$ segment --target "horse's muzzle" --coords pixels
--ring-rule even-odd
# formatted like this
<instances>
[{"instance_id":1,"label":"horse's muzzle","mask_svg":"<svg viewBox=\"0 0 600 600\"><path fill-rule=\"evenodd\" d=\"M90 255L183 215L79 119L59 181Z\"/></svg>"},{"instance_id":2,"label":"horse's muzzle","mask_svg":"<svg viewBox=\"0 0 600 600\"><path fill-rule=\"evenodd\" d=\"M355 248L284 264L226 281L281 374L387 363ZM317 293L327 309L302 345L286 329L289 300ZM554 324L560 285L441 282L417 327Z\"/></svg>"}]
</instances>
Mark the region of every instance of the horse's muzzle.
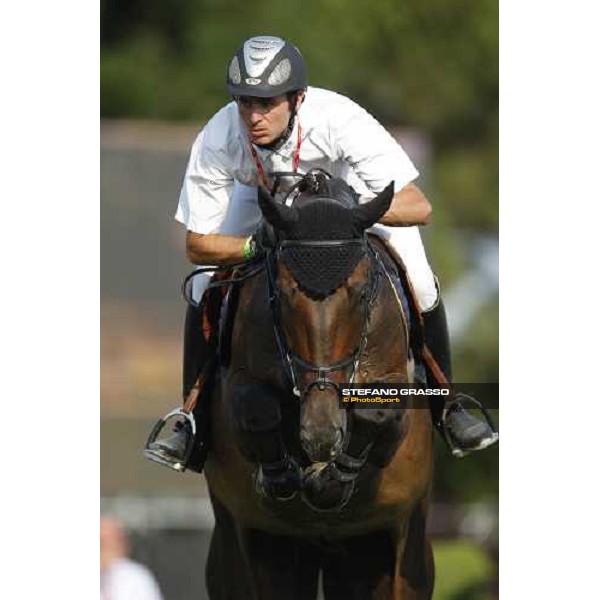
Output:
<instances>
[{"instance_id":1,"label":"horse's muzzle","mask_svg":"<svg viewBox=\"0 0 600 600\"><path fill-rule=\"evenodd\" d=\"M312 462L329 462L335 459L340 453L342 449L343 437L343 431L342 427L330 425L331 426L302 426L300 430L300 439L303 448Z\"/></svg>"}]
</instances>

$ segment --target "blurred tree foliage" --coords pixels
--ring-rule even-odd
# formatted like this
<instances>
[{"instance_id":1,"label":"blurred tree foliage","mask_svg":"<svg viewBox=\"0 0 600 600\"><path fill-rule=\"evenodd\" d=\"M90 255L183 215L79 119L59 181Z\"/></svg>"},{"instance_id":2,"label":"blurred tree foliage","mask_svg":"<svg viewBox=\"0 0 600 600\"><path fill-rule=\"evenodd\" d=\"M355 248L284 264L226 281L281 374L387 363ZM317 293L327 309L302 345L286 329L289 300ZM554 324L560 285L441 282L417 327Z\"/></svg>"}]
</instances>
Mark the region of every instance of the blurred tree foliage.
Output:
<instances>
[{"instance_id":1,"label":"blurred tree foliage","mask_svg":"<svg viewBox=\"0 0 600 600\"><path fill-rule=\"evenodd\" d=\"M244 2L237 0L101 0L101 104L103 117L131 117L204 121L228 100L224 86L227 62L245 37L263 33L280 34L297 44L307 59L311 84L333 89L356 99L385 124L415 127L429 134L435 153L430 177L436 206L443 206L450 225L480 229L497 228L498 161L498 0L354 0L301 0Z\"/></svg>"},{"instance_id":2,"label":"blurred tree foliage","mask_svg":"<svg viewBox=\"0 0 600 600\"><path fill-rule=\"evenodd\" d=\"M332 89L354 98L385 125L417 128L428 136L433 152L427 174L426 188L435 208L435 221L426 231L430 256L446 287L468 264L461 233L497 235L498 215L498 0L295 0L247 2L236 0L101 0L101 108L103 117L205 121L229 99L224 86L227 63L244 38L260 34L278 34L299 46L307 61L311 85ZM456 349L457 372L476 381L498 381L498 310L495 304L485 309L484 320L472 329L467 343ZM442 494L471 496L472 482L486 480L497 457L491 453L484 459L456 463L440 456L442 471L455 477L442 477L438 486Z\"/></svg>"}]
</instances>

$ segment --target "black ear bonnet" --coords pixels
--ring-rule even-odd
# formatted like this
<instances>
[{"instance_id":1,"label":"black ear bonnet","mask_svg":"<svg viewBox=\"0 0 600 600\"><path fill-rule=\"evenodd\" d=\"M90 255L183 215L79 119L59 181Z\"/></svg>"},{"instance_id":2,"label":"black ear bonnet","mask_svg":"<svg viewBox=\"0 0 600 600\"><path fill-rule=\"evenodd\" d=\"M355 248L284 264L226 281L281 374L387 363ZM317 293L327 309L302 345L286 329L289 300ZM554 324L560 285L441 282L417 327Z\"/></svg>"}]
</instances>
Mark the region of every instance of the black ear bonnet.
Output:
<instances>
[{"instance_id":1,"label":"black ear bonnet","mask_svg":"<svg viewBox=\"0 0 600 600\"><path fill-rule=\"evenodd\" d=\"M259 193L259 202L266 218L273 222L278 231L282 258L302 290L311 298L322 299L334 293L352 273L365 253L365 225L370 226L365 220L364 205L358 206L359 195L342 179L327 179L320 175L306 179L306 185L299 185L300 192L291 207L276 205L268 199L264 192ZM349 241L338 245L321 245L317 243L338 240ZM374 219L379 214L371 210ZM294 245L294 240L302 243Z\"/></svg>"}]
</instances>

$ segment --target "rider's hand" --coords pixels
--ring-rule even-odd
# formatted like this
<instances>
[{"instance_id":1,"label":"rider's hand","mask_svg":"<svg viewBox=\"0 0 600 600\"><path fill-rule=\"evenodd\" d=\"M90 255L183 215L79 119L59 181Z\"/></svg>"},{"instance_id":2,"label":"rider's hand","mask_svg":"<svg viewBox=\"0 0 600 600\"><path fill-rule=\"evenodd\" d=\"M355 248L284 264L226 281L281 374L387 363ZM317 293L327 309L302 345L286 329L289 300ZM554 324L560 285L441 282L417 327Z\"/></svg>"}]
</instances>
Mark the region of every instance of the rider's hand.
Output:
<instances>
[{"instance_id":1,"label":"rider's hand","mask_svg":"<svg viewBox=\"0 0 600 600\"><path fill-rule=\"evenodd\" d=\"M255 257L264 255L268 250L272 250L276 244L276 237L272 226L264 220L252 236L252 242L254 246L254 255Z\"/></svg>"}]
</instances>

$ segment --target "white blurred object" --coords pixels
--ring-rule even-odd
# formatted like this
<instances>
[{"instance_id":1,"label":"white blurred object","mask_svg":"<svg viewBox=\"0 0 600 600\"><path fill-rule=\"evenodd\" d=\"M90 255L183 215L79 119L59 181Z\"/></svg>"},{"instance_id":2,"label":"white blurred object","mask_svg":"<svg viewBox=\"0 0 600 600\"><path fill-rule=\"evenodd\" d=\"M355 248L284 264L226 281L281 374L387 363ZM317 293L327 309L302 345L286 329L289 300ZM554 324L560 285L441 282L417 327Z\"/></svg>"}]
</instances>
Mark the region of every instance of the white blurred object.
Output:
<instances>
[{"instance_id":1,"label":"white blurred object","mask_svg":"<svg viewBox=\"0 0 600 600\"><path fill-rule=\"evenodd\" d=\"M103 516L100 520L100 594L102 600L162 600L160 589L155 577L147 567L129 559L129 541L123 524L116 516Z\"/></svg>"},{"instance_id":2,"label":"white blurred object","mask_svg":"<svg viewBox=\"0 0 600 600\"><path fill-rule=\"evenodd\" d=\"M127 558L120 558L115 560L109 565L101 570L100 580L101 584L101 600L163 600L159 587L154 577L148 568Z\"/></svg>"},{"instance_id":3,"label":"white blurred object","mask_svg":"<svg viewBox=\"0 0 600 600\"><path fill-rule=\"evenodd\" d=\"M496 533L498 523L497 514L491 506L483 503L475 503L465 507L465 513L459 525L459 531L460 535L472 539L481 544L485 544L490 541Z\"/></svg>"}]
</instances>

